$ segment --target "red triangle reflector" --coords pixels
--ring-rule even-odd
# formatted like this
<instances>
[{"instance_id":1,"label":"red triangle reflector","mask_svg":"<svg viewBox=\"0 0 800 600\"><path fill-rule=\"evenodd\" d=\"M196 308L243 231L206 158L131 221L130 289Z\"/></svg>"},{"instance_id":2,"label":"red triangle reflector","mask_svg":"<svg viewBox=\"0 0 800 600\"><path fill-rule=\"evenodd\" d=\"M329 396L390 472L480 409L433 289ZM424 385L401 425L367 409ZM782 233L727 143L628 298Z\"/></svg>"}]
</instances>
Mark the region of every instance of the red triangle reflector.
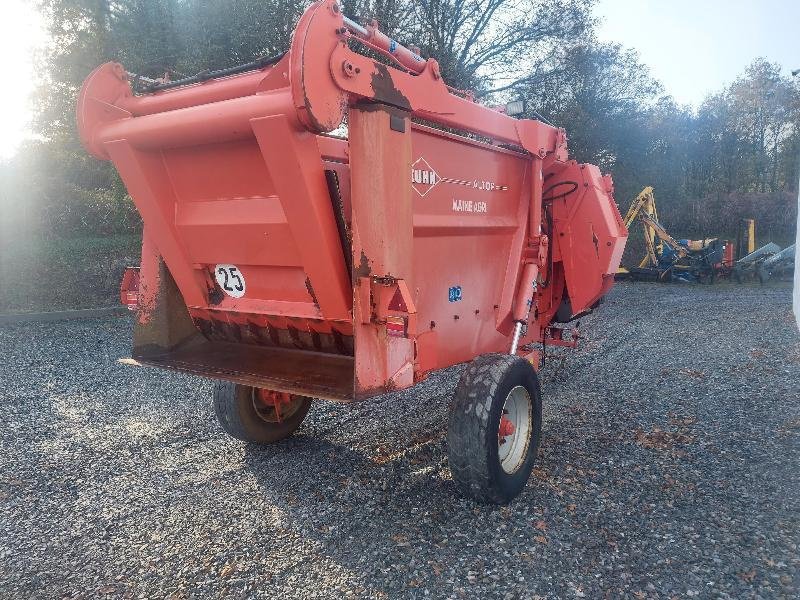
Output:
<instances>
[{"instance_id":1,"label":"red triangle reflector","mask_svg":"<svg viewBox=\"0 0 800 600\"><path fill-rule=\"evenodd\" d=\"M399 288L398 288L388 306L388 309L392 311L407 312L408 310L407 306L403 299L402 295Z\"/></svg>"}]
</instances>

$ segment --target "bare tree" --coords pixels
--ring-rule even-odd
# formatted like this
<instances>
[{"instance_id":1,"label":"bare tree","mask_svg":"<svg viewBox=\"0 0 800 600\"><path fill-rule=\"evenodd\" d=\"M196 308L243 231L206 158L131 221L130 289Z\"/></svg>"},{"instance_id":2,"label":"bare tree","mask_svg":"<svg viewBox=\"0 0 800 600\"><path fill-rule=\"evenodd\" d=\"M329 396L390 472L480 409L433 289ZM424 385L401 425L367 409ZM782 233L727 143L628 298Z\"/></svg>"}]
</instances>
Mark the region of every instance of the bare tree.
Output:
<instances>
[{"instance_id":1,"label":"bare tree","mask_svg":"<svg viewBox=\"0 0 800 600\"><path fill-rule=\"evenodd\" d=\"M403 42L415 44L421 48L423 55L436 58L440 63L445 80L453 86L473 90L482 95L517 89L530 84L545 71L553 68L559 52L584 34L593 24L591 13L592 1L568 0L352 0L345 3L345 8L363 19L375 17L386 31Z\"/></svg>"}]
</instances>

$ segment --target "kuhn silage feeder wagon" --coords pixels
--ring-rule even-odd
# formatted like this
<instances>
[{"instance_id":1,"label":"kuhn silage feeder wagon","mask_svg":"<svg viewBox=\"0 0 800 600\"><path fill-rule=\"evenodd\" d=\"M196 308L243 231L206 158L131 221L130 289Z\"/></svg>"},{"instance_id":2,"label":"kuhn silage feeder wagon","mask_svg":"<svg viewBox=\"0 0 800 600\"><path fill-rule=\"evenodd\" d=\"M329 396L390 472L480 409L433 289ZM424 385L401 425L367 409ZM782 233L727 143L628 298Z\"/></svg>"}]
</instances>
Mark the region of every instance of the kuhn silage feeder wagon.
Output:
<instances>
[{"instance_id":1,"label":"kuhn silage feeder wagon","mask_svg":"<svg viewBox=\"0 0 800 600\"><path fill-rule=\"evenodd\" d=\"M612 197L612 181L594 166L568 161L565 132L537 120L518 120L446 85L435 60L426 60L382 34L374 24L365 27L345 18L334 0L314 2L301 17L286 55L178 81L157 83L136 94L122 65L107 63L88 76L78 99L79 132L86 148L96 157L114 162L144 222L141 270L126 272L122 300L139 307L132 356L141 363L216 378L214 402L222 427L236 438L267 444L292 434L307 413L312 397L346 402L412 386L433 370L470 361L457 388L449 423L448 444L451 472L463 491L477 498L501 503L515 497L528 479L541 435L541 399L536 372L538 343L573 344L559 325L592 308L610 288L628 236ZM347 139L328 135L347 121Z\"/></svg>"}]
</instances>

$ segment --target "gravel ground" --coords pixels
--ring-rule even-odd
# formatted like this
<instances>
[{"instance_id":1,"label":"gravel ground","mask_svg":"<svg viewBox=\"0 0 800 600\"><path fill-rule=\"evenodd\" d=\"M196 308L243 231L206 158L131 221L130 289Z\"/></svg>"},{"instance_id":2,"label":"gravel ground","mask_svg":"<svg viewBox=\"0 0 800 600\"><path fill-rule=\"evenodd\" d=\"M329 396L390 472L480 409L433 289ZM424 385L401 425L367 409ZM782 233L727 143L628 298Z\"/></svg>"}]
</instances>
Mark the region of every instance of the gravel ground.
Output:
<instances>
[{"instance_id":1,"label":"gravel ground","mask_svg":"<svg viewBox=\"0 0 800 600\"><path fill-rule=\"evenodd\" d=\"M684 286L619 284L600 311L584 321L585 342L579 352L551 358L544 370L545 416L542 455L527 490L507 508L480 506L457 496L446 466L446 405L459 369L442 372L417 389L355 405L317 404L295 438L262 450L228 439L218 427L210 407L210 382L186 376L119 365L116 359L127 354L131 325L125 318L0 327L3 431L0 441L0 598L216 598L220 597L301 598L548 598L797 597L800 490L800 338L790 312L788 287Z\"/></svg>"}]
</instances>

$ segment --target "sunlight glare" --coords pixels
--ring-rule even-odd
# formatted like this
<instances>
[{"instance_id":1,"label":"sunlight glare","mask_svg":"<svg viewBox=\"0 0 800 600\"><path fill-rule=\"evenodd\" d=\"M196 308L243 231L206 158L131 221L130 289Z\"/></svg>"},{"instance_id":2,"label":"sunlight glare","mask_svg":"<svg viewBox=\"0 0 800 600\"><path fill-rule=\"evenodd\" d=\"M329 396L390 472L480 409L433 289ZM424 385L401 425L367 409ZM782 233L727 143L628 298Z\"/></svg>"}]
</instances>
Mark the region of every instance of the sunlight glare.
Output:
<instances>
[{"instance_id":1,"label":"sunlight glare","mask_svg":"<svg viewBox=\"0 0 800 600\"><path fill-rule=\"evenodd\" d=\"M0 99L0 160L10 158L16 151L23 140L31 137L32 97L38 79L35 66L35 51L42 49L46 40L46 33L42 17L37 10L35 3L24 0L6 0L0 15L0 54L4 57L2 74L5 82Z\"/></svg>"}]
</instances>

